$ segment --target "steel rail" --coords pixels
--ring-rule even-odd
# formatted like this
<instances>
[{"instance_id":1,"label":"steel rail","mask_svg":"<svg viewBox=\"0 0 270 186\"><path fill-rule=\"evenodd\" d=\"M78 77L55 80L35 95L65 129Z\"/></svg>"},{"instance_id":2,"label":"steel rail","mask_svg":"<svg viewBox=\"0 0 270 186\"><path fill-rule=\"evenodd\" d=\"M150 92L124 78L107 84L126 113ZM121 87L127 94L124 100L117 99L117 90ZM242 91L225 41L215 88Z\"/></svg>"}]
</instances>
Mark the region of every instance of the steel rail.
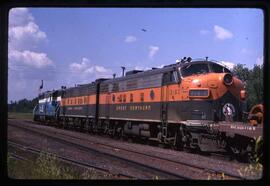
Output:
<instances>
[{"instance_id":1,"label":"steel rail","mask_svg":"<svg viewBox=\"0 0 270 186\"><path fill-rule=\"evenodd\" d=\"M59 132L56 132L59 134L63 136L66 136L80 140L86 140L91 143L93 143L97 145L100 145L112 148L116 148L120 150L135 153L141 155L147 156L153 158L157 158L161 160L164 160L169 162L182 164L184 165L198 169L200 169L213 173L220 174L224 174L224 175L232 178L241 179L245 179L245 178L238 174L238 175L232 173L228 171L220 169L215 169L207 167L196 165L195 163L191 164L190 162L188 163L183 161L179 161L166 158L150 154L127 149L120 147L112 145L105 144L100 142L96 142L89 139L81 138L83 137L78 137L67 134L63 134ZM31 122L34 123L36 122ZM34 128L33 126L32 128Z\"/></svg>"},{"instance_id":2,"label":"steel rail","mask_svg":"<svg viewBox=\"0 0 270 186\"><path fill-rule=\"evenodd\" d=\"M102 154L100 155L106 156L110 158L114 158L128 163L133 164L138 167L139 167L160 173L161 175L165 175L176 179L190 179L192 178L184 176L173 172L165 171L167 170L162 170L152 166L141 163L136 161L121 157L111 153L103 152L99 150L82 145L69 141L68 141L65 139L54 136L49 135L51 134L46 134L43 132L37 131L32 129L24 128L24 127L11 124L8 124L14 127L20 128L20 129L36 133L45 137L48 137L55 140L65 144L73 146L87 152L91 151L95 153Z\"/></svg>"},{"instance_id":3,"label":"steel rail","mask_svg":"<svg viewBox=\"0 0 270 186\"><path fill-rule=\"evenodd\" d=\"M108 169L102 168L98 166L88 163L76 160L68 157L62 156L55 154L54 155L63 162L69 163L70 164L75 165L82 168L93 168L103 172L110 173L110 172ZM31 147L20 144L19 143L12 140L8 140L8 145L10 145L12 146L34 154L39 155L42 151L36 148ZM10 155L18 159L25 160L27 160L26 159L13 153ZM120 173L116 175L122 176L128 178L135 178L135 177L125 174Z\"/></svg>"}]
</instances>

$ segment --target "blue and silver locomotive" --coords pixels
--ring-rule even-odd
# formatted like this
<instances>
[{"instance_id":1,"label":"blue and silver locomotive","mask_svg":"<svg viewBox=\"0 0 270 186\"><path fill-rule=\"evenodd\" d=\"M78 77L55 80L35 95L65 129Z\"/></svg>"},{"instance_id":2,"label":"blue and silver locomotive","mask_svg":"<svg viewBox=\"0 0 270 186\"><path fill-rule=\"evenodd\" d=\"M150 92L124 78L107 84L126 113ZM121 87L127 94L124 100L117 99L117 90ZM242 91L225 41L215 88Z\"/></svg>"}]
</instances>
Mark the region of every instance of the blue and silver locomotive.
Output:
<instances>
[{"instance_id":1,"label":"blue and silver locomotive","mask_svg":"<svg viewBox=\"0 0 270 186\"><path fill-rule=\"evenodd\" d=\"M38 99L38 103L35 107L33 111L33 116L35 121L55 121L57 117L58 119L61 99L61 90L52 90L54 91L49 91L39 94Z\"/></svg>"}]
</instances>

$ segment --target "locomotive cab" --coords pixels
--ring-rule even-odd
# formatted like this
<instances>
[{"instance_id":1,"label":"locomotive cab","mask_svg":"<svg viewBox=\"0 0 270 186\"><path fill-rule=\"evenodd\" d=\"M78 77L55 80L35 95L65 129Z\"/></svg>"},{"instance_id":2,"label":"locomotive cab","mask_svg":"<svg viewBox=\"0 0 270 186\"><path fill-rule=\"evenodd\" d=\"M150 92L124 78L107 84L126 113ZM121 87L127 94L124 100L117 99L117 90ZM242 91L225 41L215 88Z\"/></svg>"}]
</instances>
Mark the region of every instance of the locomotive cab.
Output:
<instances>
[{"instance_id":1,"label":"locomotive cab","mask_svg":"<svg viewBox=\"0 0 270 186\"><path fill-rule=\"evenodd\" d=\"M244 85L238 78L234 76L230 70L223 65L210 61L196 61L185 63L178 68L180 79L181 77L181 87L183 95L183 103L186 103L186 109L189 111L184 111L186 117L183 118L183 120L208 120L217 122L220 121L241 121L243 113L245 110L245 94Z\"/></svg>"}]
</instances>

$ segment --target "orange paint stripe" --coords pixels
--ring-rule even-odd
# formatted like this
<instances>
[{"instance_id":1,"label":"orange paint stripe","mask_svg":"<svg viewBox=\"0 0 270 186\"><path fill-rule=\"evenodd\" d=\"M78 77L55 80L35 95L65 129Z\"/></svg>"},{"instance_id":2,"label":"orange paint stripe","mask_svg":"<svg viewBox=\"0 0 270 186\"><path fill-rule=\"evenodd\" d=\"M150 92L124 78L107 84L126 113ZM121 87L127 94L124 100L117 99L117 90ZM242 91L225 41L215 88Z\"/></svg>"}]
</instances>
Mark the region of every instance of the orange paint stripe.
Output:
<instances>
[{"instance_id":1,"label":"orange paint stripe","mask_svg":"<svg viewBox=\"0 0 270 186\"><path fill-rule=\"evenodd\" d=\"M123 92L111 93L105 94L101 94L100 97L99 103L102 104L114 104L129 103L133 103L152 102L160 102L161 100L161 88L159 87L157 88L144 89L128 91ZM154 93L153 100L150 95L151 91L155 92ZM113 102L113 98L114 96L114 100Z\"/></svg>"},{"instance_id":2,"label":"orange paint stripe","mask_svg":"<svg viewBox=\"0 0 270 186\"><path fill-rule=\"evenodd\" d=\"M62 98L61 101L60 105L63 106L72 106L83 105L96 104L96 95L89 95L87 96L72 97L68 98Z\"/></svg>"},{"instance_id":3,"label":"orange paint stripe","mask_svg":"<svg viewBox=\"0 0 270 186\"><path fill-rule=\"evenodd\" d=\"M226 87L223 83L223 78L224 74L211 73L207 76L191 76L187 78L183 79L181 84L176 84L168 85L160 87L134 90L119 92L110 93L106 93L100 94L99 104L122 104L126 103L159 102L163 102L170 101L168 102L179 101L186 101L195 99L200 100L208 99L215 100L219 98L225 94L228 90L234 94L240 100L240 92L243 88L242 82L235 78L234 79L234 84L230 87ZM89 104L91 105L96 103L96 95L88 95L90 96L85 96L70 98L64 98L61 102L61 106L66 105L78 105L79 100L87 100L79 103L83 104L81 105ZM204 89L209 88L209 98L199 98L201 97L191 98L189 96L189 89ZM201 83L199 87L196 83L192 83L194 79L198 79ZM150 97L151 91L154 93L154 96ZM216 86L213 83L209 84L209 82L215 82ZM212 85L215 88L211 88ZM114 96L114 101L112 100Z\"/></svg>"}]
</instances>

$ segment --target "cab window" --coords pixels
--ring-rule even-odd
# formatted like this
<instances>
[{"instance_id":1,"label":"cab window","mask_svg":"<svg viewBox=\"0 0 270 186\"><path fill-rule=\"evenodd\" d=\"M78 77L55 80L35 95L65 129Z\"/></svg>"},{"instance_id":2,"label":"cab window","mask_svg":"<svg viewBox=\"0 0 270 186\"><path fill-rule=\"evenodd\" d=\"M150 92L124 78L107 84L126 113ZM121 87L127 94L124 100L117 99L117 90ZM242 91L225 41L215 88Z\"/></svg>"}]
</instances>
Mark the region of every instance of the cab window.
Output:
<instances>
[{"instance_id":1,"label":"cab window","mask_svg":"<svg viewBox=\"0 0 270 186\"><path fill-rule=\"evenodd\" d=\"M181 68L181 73L183 77L199 74L204 74L209 72L208 64L191 64L186 66L185 66Z\"/></svg>"},{"instance_id":2,"label":"cab window","mask_svg":"<svg viewBox=\"0 0 270 186\"><path fill-rule=\"evenodd\" d=\"M177 82L177 72L175 71L169 71L171 72L167 72L163 74L163 85L165 85L175 83Z\"/></svg>"},{"instance_id":3,"label":"cab window","mask_svg":"<svg viewBox=\"0 0 270 186\"><path fill-rule=\"evenodd\" d=\"M231 73L230 70L229 70L226 68L220 65L216 64L211 64L212 71L215 73Z\"/></svg>"}]
</instances>

